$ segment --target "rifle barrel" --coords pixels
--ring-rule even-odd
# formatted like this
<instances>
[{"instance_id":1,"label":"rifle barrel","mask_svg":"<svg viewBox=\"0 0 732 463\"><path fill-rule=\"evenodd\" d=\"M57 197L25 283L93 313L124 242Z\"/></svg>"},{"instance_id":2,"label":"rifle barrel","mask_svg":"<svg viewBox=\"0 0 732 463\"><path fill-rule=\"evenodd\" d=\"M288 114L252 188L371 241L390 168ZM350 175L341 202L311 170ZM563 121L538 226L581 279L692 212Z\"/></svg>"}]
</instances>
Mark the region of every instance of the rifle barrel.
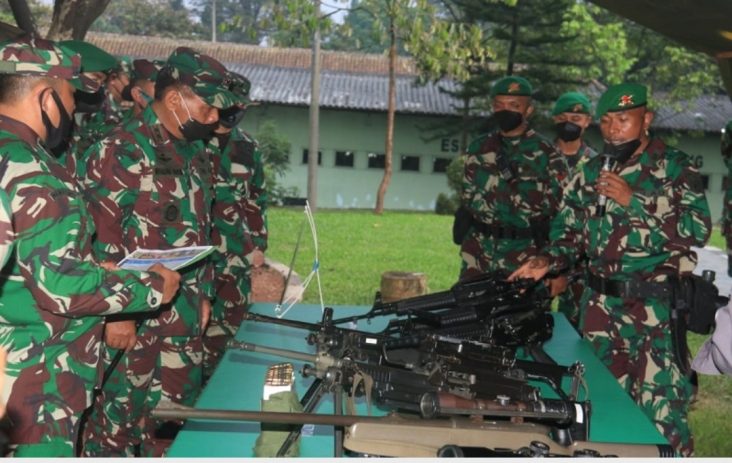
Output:
<instances>
[{"instance_id":1,"label":"rifle barrel","mask_svg":"<svg viewBox=\"0 0 732 463\"><path fill-rule=\"evenodd\" d=\"M173 407L157 407L151 412L154 418L169 420L180 419L202 419L232 421L250 421L266 423L299 425L310 424L347 427L357 423L371 422L378 423L383 421L385 417L368 417L352 415L330 415L310 413L259 412L249 411L222 410L206 409L196 409L189 407L177 405Z\"/></svg>"},{"instance_id":2,"label":"rifle barrel","mask_svg":"<svg viewBox=\"0 0 732 463\"><path fill-rule=\"evenodd\" d=\"M242 350L259 353L275 355L296 360L315 363L320 359L317 355L304 353L296 351L263 346L250 343L233 340L231 340L227 343L229 348Z\"/></svg>"}]
</instances>

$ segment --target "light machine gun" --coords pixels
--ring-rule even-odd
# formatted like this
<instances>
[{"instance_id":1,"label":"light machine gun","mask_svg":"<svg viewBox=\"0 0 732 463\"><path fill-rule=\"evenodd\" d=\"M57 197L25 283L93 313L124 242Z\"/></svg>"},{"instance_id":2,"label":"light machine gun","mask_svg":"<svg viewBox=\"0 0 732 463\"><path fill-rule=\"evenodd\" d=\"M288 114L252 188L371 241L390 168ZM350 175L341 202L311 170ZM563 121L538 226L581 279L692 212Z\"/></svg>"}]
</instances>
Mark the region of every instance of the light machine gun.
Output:
<instances>
[{"instance_id":1,"label":"light machine gun","mask_svg":"<svg viewBox=\"0 0 732 463\"><path fill-rule=\"evenodd\" d=\"M394 317L382 334L389 336L403 336L427 333L462 339L472 339L505 347L514 347L540 344L551 337L553 326L553 318L547 311L551 299L546 289L531 279L508 282L504 272L493 272L458 282L448 290L386 303L382 302L378 293L373 307L365 314L335 319L332 323L336 325L381 317Z\"/></svg>"}]
</instances>

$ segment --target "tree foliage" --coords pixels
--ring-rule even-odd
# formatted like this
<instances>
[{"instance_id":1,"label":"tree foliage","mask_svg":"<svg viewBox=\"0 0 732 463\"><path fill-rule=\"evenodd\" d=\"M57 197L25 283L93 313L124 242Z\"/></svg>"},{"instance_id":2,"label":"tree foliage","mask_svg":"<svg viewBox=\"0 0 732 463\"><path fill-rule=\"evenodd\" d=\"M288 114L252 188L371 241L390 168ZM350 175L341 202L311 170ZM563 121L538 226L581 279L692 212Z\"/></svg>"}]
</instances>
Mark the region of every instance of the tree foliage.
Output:
<instances>
[{"instance_id":1,"label":"tree foliage","mask_svg":"<svg viewBox=\"0 0 732 463\"><path fill-rule=\"evenodd\" d=\"M114 0L102 16L94 23L91 30L101 32L193 39L208 38L207 32L200 24L192 20L189 11L182 0Z\"/></svg>"}]
</instances>

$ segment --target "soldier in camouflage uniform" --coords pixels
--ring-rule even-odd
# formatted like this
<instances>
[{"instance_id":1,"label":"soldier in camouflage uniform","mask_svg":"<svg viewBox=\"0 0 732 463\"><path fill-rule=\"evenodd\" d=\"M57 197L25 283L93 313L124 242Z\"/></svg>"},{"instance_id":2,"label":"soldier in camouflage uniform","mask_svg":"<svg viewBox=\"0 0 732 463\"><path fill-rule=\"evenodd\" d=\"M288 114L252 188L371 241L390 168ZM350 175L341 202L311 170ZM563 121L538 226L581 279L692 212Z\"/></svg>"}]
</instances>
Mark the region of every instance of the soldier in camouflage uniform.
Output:
<instances>
[{"instance_id":1,"label":"soldier in camouflage uniform","mask_svg":"<svg viewBox=\"0 0 732 463\"><path fill-rule=\"evenodd\" d=\"M80 157L89 146L100 139L111 128L108 124L113 121L108 119L103 110L108 95L105 87L110 76L119 66L117 59L112 55L90 43L79 40L68 40L59 43L81 56L81 70L83 75L91 79L99 85L99 89L92 93L83 93L79 92L75 95L76 107L74 115L75 122L72 133L67 143L61 144L62 152L58 153L60 161L68 166L70 172L74 173Z\"/></svg>"},{"instance_id":2,"label":"soldier in camouflage uniform","mask_svg":"<svg viewBox=\"0 0 732 463\"><path fill-rule=\"evenodd\" d=\"M175 50L157 76L155 87L155 100L139 116L116 128L89 150L85 183L97 229L96 249L103 258L118 259L138 248L161 249L210 244L210 210L212 199L212 175L211 162L201 140L208 137L218 124L218 109L234 105L225 68L218 62L189 48L182 47ZM102 392L86 427L84 453L89 456L129 456L134 454L136 445L141 443L144 456L160 455L153 438L155 424L148 414L161 398L186 405L193 405L202 383L202 352L201 337L211 311L213 268L205 260L182 271L181 291L169 311L137 322L141 325L135 336L135 320L122 320L107 324L108 359L120 348L127 351Z\"/></svg>"},{"instance_id":3,"label":"soldier in camouflage uniform","mask_svg":"<svg viewBox=\"0 0 732 463\"><path fill-rule=\"evenodd\" d=\"M687 155L650 136L648 130L654 115L647 108L646 87L636 84L622 84L609 88L599 100L596 112L606 145L602 152L615 154L616 163L609 171L602 170L602 157L596 157L585 164L567 189L562 209L552 225L551 242L541 255L530 260L510 277L541 278L548 273L557 273L572 267L575 257L583 253L588 256L588 287L582 299L582 330L598 356L675 449L683 455L692 455L693 441L687 418L692 389L689 377L682 372L679 363L688 359L675 359L670 316L671 304L671 280L692 272L698 259L690 246L703 246L710 235L711 219L700 176ZM604 215L598 212L599 194L607 198Z\"/></svg>"},{"instance_id":4,"label":"soldier in camouflage uniform","mask_svg":"<svg viewBox=\"0 0 732 463\"><path fill-rule=\"evenodd\" d=\"M726 242L728 258L728 275L732 277L732 120L730 120L725 127L721 141L721 153L724 161L728 169L728 173L724 187L725 191L722 214L722 233L725 238Z\"/></svg>"},{"instance_id":5,"label":"soldier in camouflage uniform","mask_svg":"<svg viewBox=\"0 0 732 463\"><path fill-rule=\"evenodd\" d=\"M158 73L166 63L162 61L157 60L135 59L131 65L130 83L123 91L123 97L133 102L132 108L127 114L127 119L137 116L152 103L155 93L155 82Z\"/></svg>"},{"instance_id":6,"label":"soldier in camouflage uniform","mask_svg":"<svg viewBox=\"0 0 732 463\"><path fill-rule=\"evenodd\" d=\"M461 249L462 263L461 278L477 274L501 270L514 271L522 261L536 251L535 242L545 241L548 234L548 222L555 214L561 198L561 182L567 176L564 163L550 143L529 127L528 120L534 109L531 100L532 88L527 80L517 76L508 76L496 82L491 92L494 115L500 130L480 137L471 143L465 156L462 199L462 210L467 210L472 224L462 240Z\"/></svg>"},{"instance_id":7,"label":"soldier in camouflage uniform","mask_svg":"<svg viewBox=\"0 0 732 463\"><path fill-rule=\"evenodd\" d=\"M583 94L578 92L568 92L561 95L556 101L552 111L552 117L555 124L557 136L554 143L556 151L561 155L568 173L564 186L570 181L577 172L581 170L583 165L598 154L583 140L584 132L592 121L590 100ZM558 311L563 313L575 328L579 328L580 308L580 300L584 291L585 284L583 275L586 257L578 259L578 263L570 272L576 275L574 280L570 285L566 276L562 275L549 280L552 296L558 296Z\"/></svg>"},{"instance_id":8,"label":"soldier in camouflage uniform","mask_svg":"<svg viewBox=\"0 0 732 463\"><path fill-rule=\"evenodd\" d=\"M219 127L208 146L212 153L215 183L213 213L213 242L218 248L216 259L217 267L214 281L217 297L213 304L212 318L204 337L204 377L209 377L223 354L228 340L232 338L241 324L250 302L251 290L251 267L263 265L267 242L267 234L265 210L267 197L265 191L263 162L256 141L237 127L249 102L250 82L242 76L232 73L232 92L240 98L239 105L220 111Z\"/></svg>"},{"instance_id":9,"label":"soldier in camouflage uniform","mask_svg":"<svg viewBox=\"0 0 732 463\"><path fill-rule=\"evenodd\" d=\"M2 290L0 294L0 345L8 351L8 362L2 400L7 403L8 416L12 423L10 434L11 449L15 456L73 456L80 415L90 405L92 389L98 383L102 328L101 315L152 311L171 300L176 291L179 275L159 265L147 272L112 270L113 265L100 266L93 258L91 239L95 229L73 179L48 151L60 143L68 131L74 107L74 86L85 91L92 89L88 82L79 80L79 56L46 40L26 36L0 44L0 186L9 201L14 231L14 250L11 260L2 270Z\"/></svg>"}]
</instances>

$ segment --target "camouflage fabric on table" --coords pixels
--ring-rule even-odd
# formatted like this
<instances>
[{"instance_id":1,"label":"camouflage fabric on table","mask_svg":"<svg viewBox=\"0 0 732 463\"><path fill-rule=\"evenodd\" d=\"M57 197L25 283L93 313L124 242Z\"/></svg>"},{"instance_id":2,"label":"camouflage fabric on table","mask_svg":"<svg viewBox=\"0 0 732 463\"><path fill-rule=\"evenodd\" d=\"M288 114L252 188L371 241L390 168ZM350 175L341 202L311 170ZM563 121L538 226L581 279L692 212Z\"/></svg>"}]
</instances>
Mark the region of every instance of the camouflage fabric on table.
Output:
<instances>
[{"instance_id":1,"label":"camouflage fabric on table","mask_svg":"<svg viewBox=\"0 0 732 463\"><path fill-rule=\"evenodd\" d=\"M211 163L202 143L177 140L168 133L151 106L123 126L118 126L89 150L84 184L97 229L96 251L104 258L116 261L136 248L161 249L210 244L210 207L212 200ZM151 333L144 355L157 357L164 347L160 337L200 337L200 313L204 298L212 299L212 266L204 261L181 271L181 287L169 311L144 320L140 334ZM126 376L127 386L110 385L110 389L128 388L127 398L121 393L118 400L127 400L128 410L140 408L145 404L132 402L143 395L134 389L149 387L149 383L140 379L152 376L163 376L161 372L146 369L152 364L132 365L124 356L118 368L122 371L128 370L127 375L119 375L120 380ZM105 402L103 393L88 426L94 442L86 441L85 450L105 447L106 443L118 438L124 440L128 437L114 435L127 431L115 423L113 415L101 418L101 405ZM108 449L88 455L107 455ZM200 363L188 365L193 370L200 368ZM196 395L199 385L193 386L190 393ZM153 368L166 368L158 362ZM128 440L127 445L135 445L135 440ZM138 344L135 349L144 348Z\"/></svg>"},{"instance_id":2,"label":"camouflage fabric on table","mask_svg":"<svg viewBox=\"0 0 732 463\"><path fill-rule=\"evenodd\" d=\"M73 180L56 160L43 149L37 136L28 126L6 117L0 117L0 185L8 196L13 216L15 247L11 260L2 270L2 291L0 295L0 344L8 350L6 377L2 399L7 402L7 415L14 422L9 435L17 455L72 456L77 422L82 411L90 405L92 389L99 379L102 315L156 310L162 299L162 280L154 274L126 271L109 272L98 266L92 256L91 239L95 228Z\"/></svg>"},{"instance_id":3,"label":"camouflage fabric on table","mask_svg":"<svg viewBox=\"0 0 732 463\"><path fill-rule=\"evenodd\" d=\"M558 296L558 311L564 314L570 322L575 328L579 328L581 299L585 288L585 278L581 276L586 270L586 256L579 258L576 265L570 273L576 274L574 282L570 283L565 291ZM597 156L597 152L583 141L580 148L576 154L572 156L562 155L567 170L569 174L566 178L564 184L565 188L570 181L583 167L590 160Z\"/></svg>"},{"instance_id":4,"label":"camouflage fabric on table","mask_svg":"<svg viewBox=\"0 0 732 463\"><path fill-rule=\"evenodd\" d=\"M508 138L496 133L481 137L471 143L465 158L463 183L462 204L468 207L476 221L483 224L527 230L531 227L530 220L543 219L547 220L555 215L561 198L563 180L567 175L563 161L551 145L533 130L530 129L521 136ZM461 245L462 267L461 276L500 270L513 271L537 250L531 238L506 239L489 236L472 227ZM510 166L513 178L508 180L502 176L498 158L500 152L505 157L506 166Z\"/></svg>"},{"instance_id":5,"label":"camouflage fabric on table","mask_svg":"<svg viewBox=\"0 0 732 463\"><path fill-rule=\"evenodd\" d=\"M218 251L215 256L216 268L214 284L216 293L211 319L204 340L205 353L204 364L205 376L210 376L224 351L227 341L235 334L242 322L250 301L251 289L251 255L256 250L265 251L267 246L266 206L267 198L262 157L256 141L235 127L228 135L214 137L209 145L211 150L214 169L214 202L212 212L213 225L212 240Z\"/></svg>"},{"instance_id":6,"label":"camouflage fabric on table","mask_svg":"<svg viewBox=\"0 0 732 463\"><path fill-rule=\"evenodd\" d=\"M562 210L552 223L551 244L545 251L551 256L556 269L570 268L576 261L576 255L588 255L588 271L600 277L616 280L665 281L669 275L681 275L693 271L697 261L691 246L704 246L711 230L711 219L700 176L685 154L667 146L660 140L652 139L644 152L633 157L614 171L626 181L634 192L629 207L623 207L609 199L604 217L596 217L597 197L595 185L602 164L599 157L589 161L571 181L565 195ZM690 454L693 448L686 416L691 392L688 378L679 375L678 366L672 366L671 333L668 326L669 302L661 299L630 299L606 298L588 287L583 297L583 332L597 349L600 357L673 445L683 454Z\"/></svg>"}]
</instances>

